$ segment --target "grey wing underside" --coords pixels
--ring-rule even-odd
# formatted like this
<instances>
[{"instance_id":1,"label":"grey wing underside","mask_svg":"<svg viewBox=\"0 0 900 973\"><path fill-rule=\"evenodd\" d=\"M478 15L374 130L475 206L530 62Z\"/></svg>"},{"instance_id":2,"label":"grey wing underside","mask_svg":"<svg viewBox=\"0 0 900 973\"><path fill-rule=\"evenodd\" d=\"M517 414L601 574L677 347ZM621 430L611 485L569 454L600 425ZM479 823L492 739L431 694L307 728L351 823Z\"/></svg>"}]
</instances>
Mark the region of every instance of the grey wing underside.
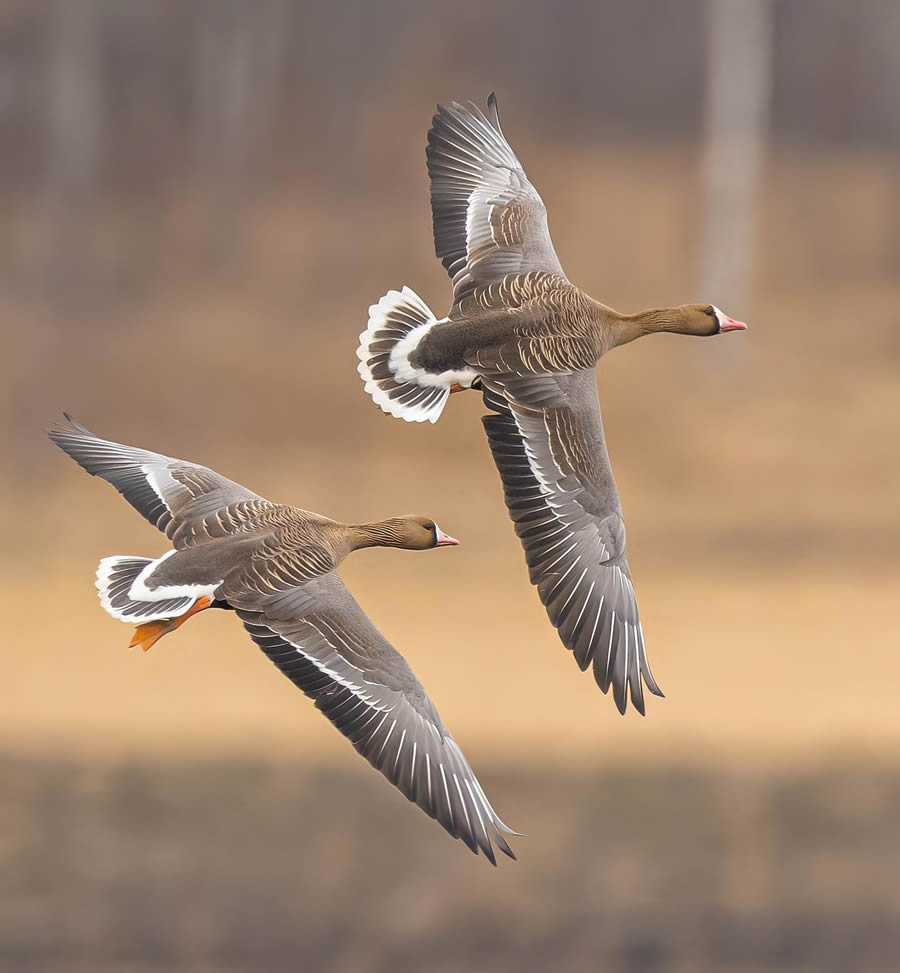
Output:
<instances>
[{"instance_id":1,"label":"grey wing underside","mask_svg":"<svg viewBox=\"0 0 900 973\"><path fill-rule=\"evenodd\" d=\"M476 287L498 281L508 275L542 270L565 277L550 237L545 206L502 133L494 94L489 97L487 116L473 103L438 106L428 138L426 153L430 181L435 250L453 281L454 303L458 302Z\"/></svg>"},{"instance_id":2,"label":"grey wing underside","mask_svg":"<svg viewBox=\"0 0 900 973\"><path fill-rule=\"evenodd\" d=\"M362 755L409 799L477 854L479 849L496 865L493 845L515 858L503 835L514 833L498 818L459 747L444 728L430 700L402 656L380 634L333 571L327 575L296 588L262 597L229 598L254 641L286 676L302 690Z\"/></svg>"},{"instance_id":3,"label":"grey wing underside","mask_svg":"<svg viewBox=\"0 0 900 973\"><path fill-rule=\"evenodd\" d=\"M213 533L227 533L249 516L273 505L268 501L242 486L205 467L150 451L101 439L67 416L49 432L50 438L86 471L111 483L142 516L172 539L175 547L184 547L210 536L206 519L218 513L220 519L211 528Z\"/></svg>"},{"instance_id":4,"label":"grey wing underside","mask_svg":"<svg viewBox=\"0 0 900 973\"><path fill-rule=\"evenodd\" d=\"M530 575L551 620L582 670L592 664L594 677L605 694L612 685L616 706L624 714L629 693L633 705L642 715L645 711L642 681L653 694L663 695L653 678L647 659L639 614L625 551L625 528L604 441L594 373L593 369L555 378L558 393L551 406L521 403L499 377L483 378L485 404L493 413L482 418L492 454L501 476L507 508L524 549Z\"/></svg>"}]
</instances>

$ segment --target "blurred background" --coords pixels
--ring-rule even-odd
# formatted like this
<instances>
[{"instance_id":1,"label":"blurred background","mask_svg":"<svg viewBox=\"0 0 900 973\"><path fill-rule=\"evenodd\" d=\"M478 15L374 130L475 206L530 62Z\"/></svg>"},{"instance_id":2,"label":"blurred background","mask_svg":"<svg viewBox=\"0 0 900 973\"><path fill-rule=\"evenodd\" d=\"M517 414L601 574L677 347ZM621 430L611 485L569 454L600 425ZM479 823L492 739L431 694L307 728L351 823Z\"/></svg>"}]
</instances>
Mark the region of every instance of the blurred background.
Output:
<instances>
[{"instance_id":1,"label":"blurred background","mask_svg":"<svg viewBox=\"0 0 900 973\"><path fill-rule=\"evenodd\" d=\"M900 951L898 628L900 513L900 6L893 0L556 0L445 5L365 0L8 0L0 6L0 279L4 532L0 729L0 968L94 973L251 970L888 970ZM667 697L624 719L560 646L529 583L480 426L478 395L457 396L436 427L412 427L383 416L362 392L354 353L369 303L407 283L440 312L450 286L433 252L423 144L436 101L484 98L496 89L506 133L547 205L556 248L571 280L620 310L709 301L751 324L748 333L703 343L666 335L616 351L599 364L601 396L651 663ZM88 478L46 442L45 428L64 408L98 434L206 463L265 495L351 521L421 511L464 541L452 552L359 554L342 571L365 610L410 660L506 821L529 836L514 842L520 859L491 870L395 793L256 650L234 618L204 616L145 655L126 650L131 631L102 613L92 585L97 559L113 553L161 554L166 543L105 485Z\"/></svg>"}]
</instances>

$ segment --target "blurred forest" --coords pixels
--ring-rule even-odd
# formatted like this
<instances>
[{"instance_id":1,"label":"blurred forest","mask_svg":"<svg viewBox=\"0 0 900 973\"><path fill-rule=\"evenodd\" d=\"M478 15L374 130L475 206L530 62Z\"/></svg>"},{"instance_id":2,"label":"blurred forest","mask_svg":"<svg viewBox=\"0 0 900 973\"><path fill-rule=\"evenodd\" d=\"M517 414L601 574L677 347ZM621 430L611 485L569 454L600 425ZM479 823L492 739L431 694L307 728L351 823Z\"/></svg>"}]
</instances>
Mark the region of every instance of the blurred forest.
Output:
<instances>
[{"instance_id":1,"label":"blurred forest","mask_svg":"<svg viewBox=\"0 0 900 973\"><path fill-rule=\"evenodd\" d=\"M900 521L900 5L893 0L486 1L449 7L400 0L8 0L0 6L0 309L5 551L0 570L7 619L0 668L0 968L104 973L304 968L344 970L887 970L897 954L900 883L896 870L900 713L896 705ZM484 98L495 89L506 134L546 203L555 246L570 279L621 311L702 299L750 323L747 333L703 343L666 335L613 353L599 365L601 397L651 663L668 699L650 701L646 720L623 719L561 648L529 583L479 424L479 396L456 396L436 427L414 428L381 415L363 394L354 353L369 303L407 283L438 311L449 299L448 281L433 252L423 145L435 102ZM46 427L64 408L98 434L202 462L268 496L353 521L418 510L464 541L452 552L360 554L341 572L372 619L409 659L506 820L531 836L515 843L521 861L490 870L403 801L256 651L232 617L200 618L144 656L126 652L130 630L102 614L92 584L97 559L113 553L161 554L165 542L105 485L87 478L45 441Z\"/></svg>"}]
</instances>

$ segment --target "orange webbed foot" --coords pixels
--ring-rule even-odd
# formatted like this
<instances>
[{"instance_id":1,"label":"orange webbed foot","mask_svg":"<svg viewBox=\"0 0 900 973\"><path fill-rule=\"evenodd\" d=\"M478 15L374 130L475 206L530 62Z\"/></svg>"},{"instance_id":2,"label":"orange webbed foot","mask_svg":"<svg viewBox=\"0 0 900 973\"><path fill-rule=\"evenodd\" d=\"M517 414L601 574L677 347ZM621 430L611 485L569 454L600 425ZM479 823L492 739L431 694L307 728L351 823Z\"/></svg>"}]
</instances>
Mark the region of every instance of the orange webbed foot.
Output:
<instances>
[{"instance_id":1,"label":"orange webbed foot","mask_svg":"<svg viewBox=\"0 0 900 973\"><path fill-rule=\"evenodd\" d=\"M164 619L147 622L137 626L129 647L139 646L144 651L148 651L161 637L176 629L175 619Z\"/></svg>"},{"instance_id":2,"label":"orange webbed foot","mask_svg":"<svg viewBox=\"0 0 900 973\"><path fill-rule=\"evenodd\" d=\"M202 596L183 615L172 618L156 620L143 623L137 627L129 647L140 646L143 651L147 651L162 637L178 628L191 617L199 612L211 607L212 599L207 596Z\"/></svg>"}]
</instances>

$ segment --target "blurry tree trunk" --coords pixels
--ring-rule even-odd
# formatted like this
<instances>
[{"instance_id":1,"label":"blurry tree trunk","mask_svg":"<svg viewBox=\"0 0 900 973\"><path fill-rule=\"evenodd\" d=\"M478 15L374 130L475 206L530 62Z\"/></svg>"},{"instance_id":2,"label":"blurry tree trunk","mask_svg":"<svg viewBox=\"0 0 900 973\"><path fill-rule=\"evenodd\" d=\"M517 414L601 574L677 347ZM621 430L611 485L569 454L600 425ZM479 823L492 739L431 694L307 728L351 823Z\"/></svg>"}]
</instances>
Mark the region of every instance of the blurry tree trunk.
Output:
<instances>
[{"instance_id":1,"label":"blurry tree trunk","mask_svg":"<svg viewBox=\"0 0 900 973\"><path fill-rule=\"evenodd\" d=\"M868 49L871 53L866 66L874 75L870 90L874 92L876 126L881 123L885 135L884 142L889 153L894 155L895 172L900 173L900 54L897 49L900 42L900 3L895 0L880 0L860 8L866 12L865 33ZM900 267L900 176L896 176L888 189L889 222L885 253L887 264L885 270L888 275L896 276Z\"/></svg>"},{"instance_id":2,"label":"blurry tree trunk","mask_svg":"<svg viewBox=\"0 0 900 973\"><path fill-rule=\"evenodd\" d=\"M90 269L86 238L89 234L88 212L96 191L102 118L100 83L100 5L98 0L67 0L54 6L51 28L48 139L47 208L48 216L47 291L58 299L67 300L75 291L84 294Z\"/></svg>"},{"instance_id":3,"label":"blurry tree trunk","mask_svg":"<svg viewBox=\"0 0 900 973\"><path fill-rule=\"evenodd\" d=\"M741 317L748 313L753 285L756 214L761 167L766 146L772 70L772 0L708 0L709 69L706 99L704 181L705 205L705 229L702 257L702 299L721 305L728 313Z\"/></svg>"},{"instance_id":4,"label":"blurry tree trunk","mask_svg":"<svg viewBox=\"0 0 900 973\"><path fill-rule=\"evenodd\" d=\"M259 145L275 115L284 49L286 6L284 0L216 0L206 5L197 60L197 126L200 173L213 210L210 224L213 261L223 267L239 264L244 240L247 196L251 188Z\"/></svg>"}]
</instances>

